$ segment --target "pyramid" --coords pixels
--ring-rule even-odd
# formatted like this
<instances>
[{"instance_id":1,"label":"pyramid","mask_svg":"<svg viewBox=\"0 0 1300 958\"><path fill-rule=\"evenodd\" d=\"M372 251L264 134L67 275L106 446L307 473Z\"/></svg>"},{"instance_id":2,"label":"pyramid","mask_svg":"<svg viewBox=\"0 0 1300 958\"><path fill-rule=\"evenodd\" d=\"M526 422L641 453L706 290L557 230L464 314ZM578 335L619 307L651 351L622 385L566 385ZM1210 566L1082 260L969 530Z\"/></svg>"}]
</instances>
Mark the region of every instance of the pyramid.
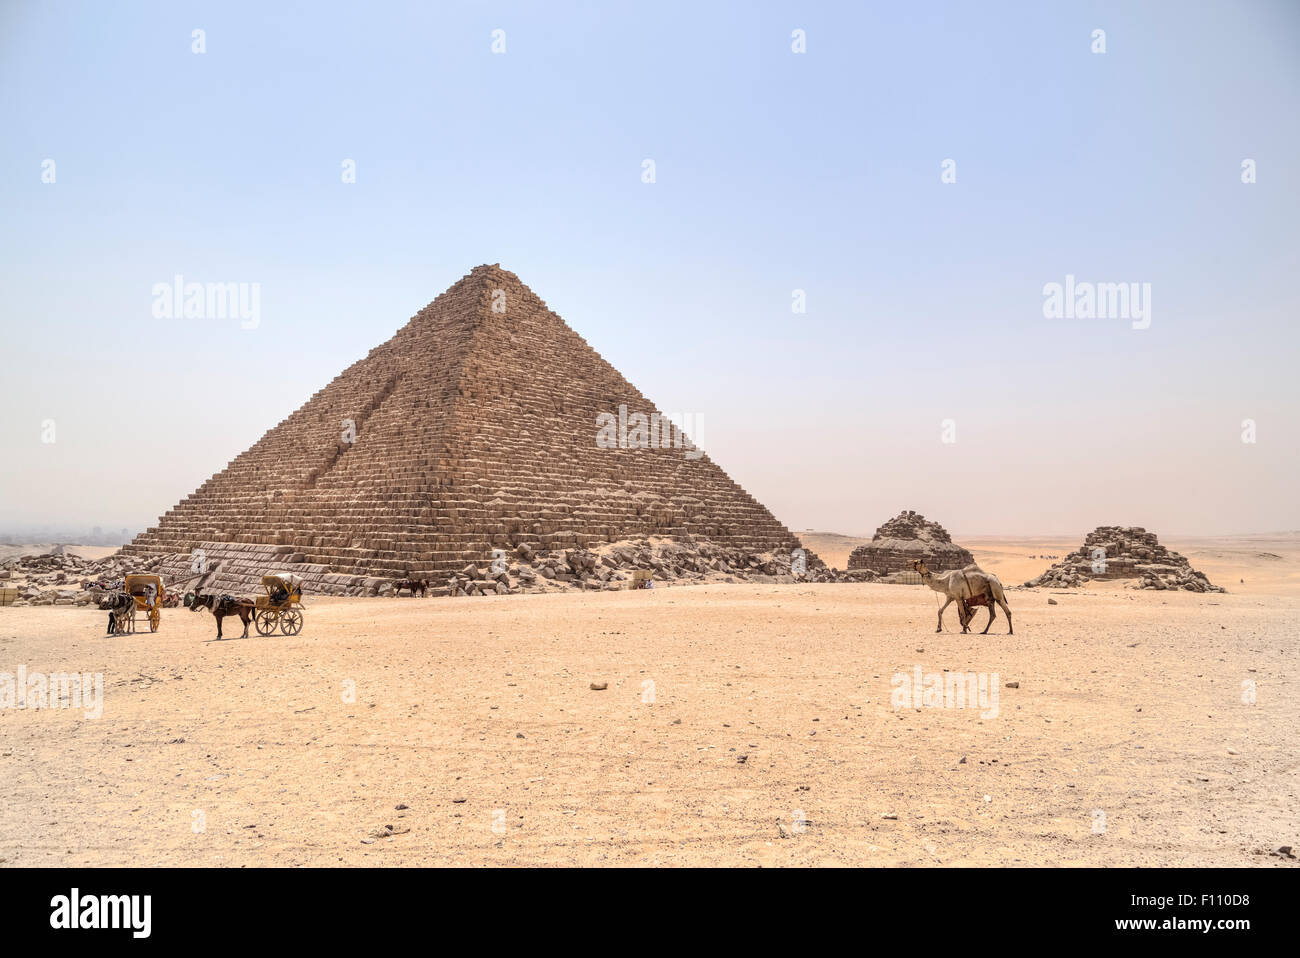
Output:
<instances>
[{"instance_id":1,"label":"pyramid","mask_svg":"<svg viewBox=\"0 0 1300 958\"><path fill-rule=\"evenodd\" d=\"M866 569L884 575L901 571L910 571L912 560L924 559L933 572L964 568L975 560L969 551L953 543L948 532L940 525L911 510L907 510L885 523L876 530L870 543L857 547L851 554L847 564L849 570Z\"/></svg>"},{"instance_id":2,"label":"pyramid","mask_svg":"<svg viewBox=\"0 0 1300 958\"><path fill-rule=\"evenodd\" d=\"M475 268L412 318L397 334L350 367L125 547L126 555L141 557L220 548L250 569L271 557L338 575L441 577L525 542L539 549L580 548L635 537L704 538L724 548L763 552L800 548L791 532L678 431L664 425L665 440L649 448L604 448L598 442L598 417L655 413L653 405L513 274L495 265Z\"/></svg>"},{"instance_id":3,"label":"pyramid","mask_svg":"<svg viewBox=\"0 0 1300 958\"><path fill-rule=\"evenodd\" d=\"M1160 544L1156 534L1139 527L1099 526L1087 535L1082 546L1035 578L1025 583L1026 587L1078 587L1092 580L1132 579L1136 581L1132 588L1202 592L1227 592L1224 588L1213 585L1205 574L1192 568L1188 559Z\"/></svg>"}]
</instances>

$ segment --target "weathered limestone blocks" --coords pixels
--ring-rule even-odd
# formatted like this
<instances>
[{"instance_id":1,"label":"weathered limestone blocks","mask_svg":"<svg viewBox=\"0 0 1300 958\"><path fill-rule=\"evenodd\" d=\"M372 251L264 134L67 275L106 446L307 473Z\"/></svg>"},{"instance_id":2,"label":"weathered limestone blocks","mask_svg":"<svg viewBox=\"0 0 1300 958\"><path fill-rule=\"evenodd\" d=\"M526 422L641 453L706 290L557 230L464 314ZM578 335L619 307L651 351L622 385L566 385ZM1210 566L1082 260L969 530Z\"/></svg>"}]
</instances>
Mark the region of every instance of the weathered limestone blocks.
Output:
<instances>
[{"instance_id":1,"label":"weathered limestone blocks","mask_svg":"<svg viewBox=\"0 0 1300 958\"><path fill-rule=\"evenodd\" d=\"M681 448L602 448L596 441L596 417L625 407L638 413L653 414L656 408L511 273L495 266L479 266L410 320L398 333L348 369L123 549L126 556L186 555L204 543L232 546L221 573L236 581L248 571L239 558L329 569L329 574L390 580L408 576L447 582L469 563L486 564L494 548L514 549L525 537L538 551L580 550L633 537L706 538L722 547L756 553L799 548L791 532L704 455L690 459ZM345 591L370 585L324 581Z\"/></svg>"},{"instance_id":2,"label":"weathered limestone blocks","mask_svg":"<svg viewBox=\"0 0 1300 958\"><path fill-rule=\"evenodd\" d=\"M925 520L924 516L908 509L876 529L871 542L855 549L848 560L848 570L870 570L880 575L911 570L912 561L923 558L932 572L963 568L975 561L969 551L953 543L948 532L938 523Z\"/></svg>"},{"instance_id":3,"label":"weathered limestone blocks","mask_svg":"<svg viewBox=\"0 0 1300 958\"><path fill-rule=\"evenodd\" d=\"M510 557L500 557L486 567L472 563L447 579L446 595L459 596L593 590L611 591L645 587L656 588L711 582L873 581L873 573L834 573L813 556L805 556L806 570L795 572L796 554L788 551L753 553L694 537L675 539L654 537L623 540L612 543L591 543L589 548L546 550L531 541L519 545Z\"/></svg>"},{"instance_id":4,"label":"weathered limestone blocks","mask_svg":"<svg viewBox=\"0 0 1300 958\"><path fill-rule=\"evenodd\" d=\"M1187 559L1159 544L1156 535L1140 527L1101 526L1087 535L1082 546L1034 579L1026 582L1025 586L1077 587L1091 580L1122 579L1136 579L1134 588L1163 590L1176 589L1197 592L1227 592L1223 588L1212 585L1204 574L1193 569Z\"/></svg>"}]
</instances>

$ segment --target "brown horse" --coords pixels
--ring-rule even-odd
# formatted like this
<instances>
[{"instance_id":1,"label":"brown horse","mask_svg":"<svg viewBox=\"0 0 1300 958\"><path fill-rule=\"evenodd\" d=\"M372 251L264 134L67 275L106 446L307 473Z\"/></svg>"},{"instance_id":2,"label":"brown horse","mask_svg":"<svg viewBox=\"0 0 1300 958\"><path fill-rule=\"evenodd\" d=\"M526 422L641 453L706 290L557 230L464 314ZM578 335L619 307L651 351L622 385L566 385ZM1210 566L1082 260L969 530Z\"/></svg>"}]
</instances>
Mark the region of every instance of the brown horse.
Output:
<instances>
[{"instance_id":1,"label":"brown horse","mask_svg":"<svg viewBox=\"0 0 1300 958\"><path fill-rule=\"evenodd\" d=\"M217 640L223 639L222 623L223 617L238 615L244 627L241 638L247 638L249 625L254 611L254 603L245 599L238 599L228 595L195 595L186 602L192 612L206 607L213 613L218 629Z\"/></svg>"},{"instance_id":2,"label":"brown horse","mask_svg":"<svg viewBox=\"0 0 1300 958\"><path fill-rule=\"evenodd\" d=\"M404 588L409 590L413 598L417 593L422 596L427 596L428 580L424 579L408 579L400 579L395 582L395 594L399 596Z\"/></svg>"}]
</instances>

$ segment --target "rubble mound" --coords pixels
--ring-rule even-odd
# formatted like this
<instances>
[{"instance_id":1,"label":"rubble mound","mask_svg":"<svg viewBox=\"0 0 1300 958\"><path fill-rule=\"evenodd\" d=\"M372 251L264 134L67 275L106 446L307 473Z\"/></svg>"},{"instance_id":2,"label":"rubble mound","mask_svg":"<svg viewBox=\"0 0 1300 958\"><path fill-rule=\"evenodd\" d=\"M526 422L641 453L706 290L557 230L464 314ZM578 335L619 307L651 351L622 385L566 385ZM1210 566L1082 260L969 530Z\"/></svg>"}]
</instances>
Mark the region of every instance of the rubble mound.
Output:
<instances>
[{"instance_id":1,"label":"rubble mound","mask_svg":"<svg viewBox=\"0 0 1300 958\"><path fill-rule=\"evenodd\" d=\"M911 563L917 559L924 559L933 572L964 568L974 562L972 554L967 550L953 543L948 532L936 522L926 520L924 516L909 509L878 527L870 543L860 546L851 553L848 562L848 570L869 570L881 576L911 570Z\"/></svg>"},{"instance_id":2,"label":"rubble mound","mask_svg":"<svg viewBox=\"0 0 1300 958\"><path fill-rule=\"evenodd\" d=\"M802 550L753 553L704 539L651 537L625 540L588 549L546 550L525 542L509 553L501 550L487 567L471 564L430 590L431 595L463 596L560 591L609 591L650 587L657 588L696 584L750 582L769 583L815 582L820 583L876 582L878 576L868 570L845 572L828 568L817 556Z\"/></svg>"},{"instance_id":3,"label":"rubble mound","mask_svg":"<svg viewBox=\"0 0 1300 958\"><path fill-rule=\"evenodd\" d=\"M1193 569L1185 557L1160 545L1155 534L1138 527L1102 526L1088 534L1082 546L1037 577L1025 583L1026 587L1077 587L1091 580L1134 579L1133 588L1164 590L1172 589L1196 592L1227 592L1222 588L1211 584L1205 574Z\"/></svg>"},{"instance_id":4,"label":"rubble mound","mask_svg":"<svg viewBox=\"0 0 1300 958\"><path fill-rule=\"evenodd\" d=\"M0 561L0 586L16 589L18 597L12 604L16 606L61 605L85 606L95 601L99 593L123 580L126 574L141 572L160 572L161 556L143 560L124 556L120 553L98 560L85 559L56 546L55 551L43 554L30 554L12 557Z\"/></svg>"},{"instance_id":5,"label":"rubble mound","mask_svg":"<svg viewBox=\"0 0 1300 958\"><path fill-rule=\"evenodd\" d=\"M797 566L797 553L787 550L757 553L731 547L698 537L680 538L653 537L630 539L586 548L547 550L526 541L510 551L498 550L486 565L471 563L444 582L432 582L431 594L452 596L564 591L609 591L645 587L648 582L655 588L680 585L738 581L787 582L810 578ZM804 553L807 572L822 568L819 560Z\"/></svg>"},{"instance_id":6,"label":"rubble mound","mask_svg":"<svg viewBox=\"0 0 1300 958\"><path fill-rule=\"evenodd\" d=\"M870 570L842 571L828 568L816 555L801 549L754 552L699 537L644 537L571 549L546 549L534 542L523 542L510 549L498 548L484 562L472 562L444 577L428 578L428 595L446 597L634 589L716 583L871 582L880 578ZM17 605L91 605L104 591L120 587L125 574L143 572L159 573L169 593L194 592L254 596L260 593L262 575L292 573L304 582L304 594L357 597L395 596L397 581L408 576L374 576L334 572L328 567L306 561L306 556L289 547L241 543L203 542L191 552L149 556L119 553L97 561L74 556L29 555L0 562L0 584L18 588Z\"/></svg>"}]
</instances>

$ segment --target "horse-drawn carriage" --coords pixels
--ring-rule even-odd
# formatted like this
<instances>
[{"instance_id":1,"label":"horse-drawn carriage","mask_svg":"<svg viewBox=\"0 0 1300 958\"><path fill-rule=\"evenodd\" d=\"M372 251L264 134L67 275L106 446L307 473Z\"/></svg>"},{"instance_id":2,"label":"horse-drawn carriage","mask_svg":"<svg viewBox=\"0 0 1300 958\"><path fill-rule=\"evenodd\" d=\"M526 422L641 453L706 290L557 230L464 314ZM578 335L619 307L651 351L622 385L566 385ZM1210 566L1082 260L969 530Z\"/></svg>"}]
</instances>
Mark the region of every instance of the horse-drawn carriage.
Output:
<instances>
[{"instance_id":1,"label":"horse-drawn carriage","mask_svg":"<svg viewBox=\"0 0 1300 958\"><path fill-rule=\"evenodd\" d=\"M255 625L259 635L270 635L278 628L284 635L296 635L302 628L304 617L301 609L302 579L296 575L287 573L283 575L265 575L261 580L266 595L257 596L255 603Z\"/></svg>"},{"instance_id":2,"label":"horse-drawn carriage","mask_svg":"<svg viewBox=\"0 0 1300 958\"><path fill-rule=\"evenodd\" d=\"M160 626L161 612L166 596L166 592L161 576L154 574L137 573L125 576L123 590L132 600L121 619L127 633L135 633L135 621L137 612L146 613L149 623L150 632L156 632Z\"/></svg>"}]
</instances>

